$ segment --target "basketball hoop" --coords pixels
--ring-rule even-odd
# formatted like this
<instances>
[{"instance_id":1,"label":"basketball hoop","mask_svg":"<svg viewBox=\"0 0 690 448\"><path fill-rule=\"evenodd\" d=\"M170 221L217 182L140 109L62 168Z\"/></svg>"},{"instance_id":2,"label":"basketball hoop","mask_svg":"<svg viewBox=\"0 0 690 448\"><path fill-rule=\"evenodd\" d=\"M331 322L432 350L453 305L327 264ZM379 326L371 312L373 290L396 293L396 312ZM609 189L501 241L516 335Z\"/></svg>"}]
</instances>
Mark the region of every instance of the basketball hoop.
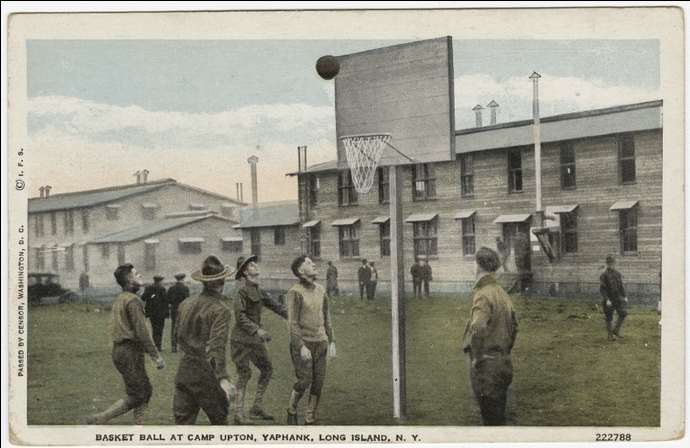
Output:
<instances>
[{"instance_id":1,"label":"basketball hoop","mask_svg":"<svg viewBox=\"0 0 690 448\"><path fill-rule=\"evenodd\" d=\"M383 148L392 136L389 134L366 134L368 135L345 136L340 138L345 147L348 164L350 168L353 181L356 191L361 194L365 194L369 192L373 184L375 172L382 153Z\"/></svg>"}]
</instances>

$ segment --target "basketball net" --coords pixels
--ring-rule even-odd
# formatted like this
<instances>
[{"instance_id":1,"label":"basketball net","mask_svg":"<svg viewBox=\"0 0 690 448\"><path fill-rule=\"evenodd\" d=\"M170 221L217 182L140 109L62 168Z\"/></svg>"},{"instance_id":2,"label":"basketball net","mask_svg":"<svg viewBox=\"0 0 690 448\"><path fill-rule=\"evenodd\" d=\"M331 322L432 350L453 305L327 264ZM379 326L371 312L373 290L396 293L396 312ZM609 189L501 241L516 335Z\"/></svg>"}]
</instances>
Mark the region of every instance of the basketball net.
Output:
<instances>
[{"instance_id":1,"label":"basketball net","mask_svg":"<svg viewBox=\"0 0 690 448\"><path fill-rule=\"evenodd\" d=\"M383 148L392 136L389 134L367 134L369 135L347 136L340 138L345 147L347 160L351 171L351 174L356 191L361 194L365 194L369 192L373 184L375 172L382 153Z\"/></svg>"}]
</instances>

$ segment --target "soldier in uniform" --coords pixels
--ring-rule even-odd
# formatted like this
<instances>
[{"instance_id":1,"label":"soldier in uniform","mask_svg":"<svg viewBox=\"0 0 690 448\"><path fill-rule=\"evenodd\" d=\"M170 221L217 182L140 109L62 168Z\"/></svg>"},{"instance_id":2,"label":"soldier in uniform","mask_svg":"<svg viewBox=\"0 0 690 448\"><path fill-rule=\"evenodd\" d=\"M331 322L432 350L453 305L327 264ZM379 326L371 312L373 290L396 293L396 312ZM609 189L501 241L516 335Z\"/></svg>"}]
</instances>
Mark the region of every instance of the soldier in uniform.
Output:
<instances>
[{"instance_id":1,"label":"soldier in uniform","mask_svg":"<svg viewBox=\"0 0 690 448\"><path fill-rule=\"evenodd\" d=\"M422 266L420 264L420 259L417 257L415 257L415 263L411 267L410 271L412 276L414 296L416 298L421 298L421 287L422 283L421 278L421 270Z\"/></svg>"},{"instance_id":2,"label":"soldier in uniform","mask_svg":"<svg viewBox=\"0 0 690 448\"><path fill-rule=\"evenodd\" d=\"M367 290L367 285L369 284L371 277L371 270L366 259L361 260L362 265L358 268L358 278L360 295L360 299L363 299Z\"/></svg>"},{"instance_id":3,"label":"soldier in uniform","mask_svg":"<svg viewBox=\"0 0 690 448\"><path fill-rule=\"evenodd\" d=\"M146 286L142 295L142 300L145 304L146 316L150 319L153 335L153 339L158 351L162 351L162 337L165 323L165 319L169 317L169 306L165 287L162 284L163 276L159 275L154 275L154 284Z\"/></svg>"},{"instance_id":4,"label":"soldier in uniform","mask_svg":"<svg viewBox=\"0 0 690 448\"><path fill-rule=\"evenodd\" d=\"M263 408L263 399L273 372L273 367L266 349L266 345L271 339L270 335L261 327L261 313L264 306L283 318L287 318L287 310L284 304L273 298L259 287L259 268L256 255L252 255L245 259L240 257L235 277L239 282L237 291L234 298L234 311L236 323L231 335L231 356L236 365L238 376L236 387L235 414L234 420L235 424L252 424L243 418L243 407L246 388L251 376L250 362L254 364L260 371L255 398L249 414L251 419L274 420L273 416L266 413Z\"/></svg>"},{"instance_id":5,"label":"soldier in uniform","mask_svg":"<svg viewBox=\"0 0 690 448\"><path fill-rule=\"evenodd\" d=\"M179 308L176 330L178 343L183 353L175 380L175 390L173 402L173 409L176 425L191 425L195 423L199 410L203 409L212 425L226 425L230 402L234 399L235 387L229 380L226 368L226 349L231 317L230 312L223 302L222 292L227 278L235 272L228 266L223 264L216 256L210 255L203 263L202 268L191 275L194 280L203 283L203 291L198 295L183 302Z\"/></svg>"},{"instance_id":6,"label":"soldier in uniform","mask_svg":"<svg viewBox=\"0 0 690 448\"><path fill-rule=\"evenodd\" d=\"M327 295L323 286L314 283L317 273L316 265L307 256L303 255L294 260L291 267L293 273L300 281L288 291L286 301L288 312L288 328L290 339L290 352L297 379L291 392L287 413L287 425L298 425L297 407L304 393L309 389L308 409L305 418L305 425L316 425L315 416L325 377L327 357L332 359L336 357L336 349L331 326Z\"/></svg>"},{"instance_id":7,"label":"soldier in uniform","mask_svg":"<svg viewBox=\"0 0 690 448\"><path fill-rule=\"evenodd\" d=\"M610 255L606 258L607 269L600 275L600 290L602 297L602 307L609 341L615 340L614 335L621 338L620 331L622 325L627 315L627 309L628 299L623 284L621 274L615 269L616 261L614 257ZM613 324L613 316L614 310L617 314L617 320L615 326Z\"/></svg>"},{"instance_id":8,"label":"soldier in uniform","mask_svg":"<svg viewBox=\"0 0 690 448\"><path fill-rule=\"evenodd\" d=\"M424 287L424 294L427 299L430 296L429 283L433 279L432 274L432 269L429 263L429 259L425 259L423 264L420 268L420 277Z\"/></svg>"},{"instance_id":9,"label":"soldier in uniform","mask_svg":"<svg viewBox=\"0 0 690 448\"><path fill-rule=\"evenodd\" d=\"M179 273L175 275L176 283L169 288L167 292L167 296L170 308L171 328L171 345L173 353L177 352L177 342L175 329L176 329L177 318L179 305L187 298L191 295L189 289L184 283L185 273Z\"/></svg>"},{"instance_id":10,"label":"soldier in uniform","mask_svg":"<svg viewBox=\"0 0 690 448\"><path fill-rule=\"evenodd\" d=\"M112 419L133 409L135 425L144 425L145 410L152 395L152 387L145 369L145 354L149 355L159 370L164 368L165 364L158 352L146 325L142 301L135 295L142 285L140 276L132 264L125 264L118 267L114 273L117 283L122 287L122 291L115 299L112 310L112 339L113 343L112 354L113 363L123 378L127 398L119 400L106 410L98 414L90 416L87 421L90 424L106 424Z\"/></svg>"},{"instance_id":11,"label":"soldier in uniform","mask_svg":"<svg viewBox=\"0 0 690 448\"><path fill-rule=\"evenodd\" d=\"M518 321L510 298L500 285L496 273L501 265L497 252L483 246L475 255L477 281L473 289L472 309L471 316L466 328L462 350L470 356L470 376L473 391L481 411L483 425L505 425L506 419L505 413L508 389L513 377L512 364L510 355L515 341L518 327Z\"/></svg>"},{"instance_id":12,"label":"soldier in uniform","mask_svg":"<svg viewBox=\"0 0 690 448\"><path fill-rule=\"evenodd\" d=\"M326 275L327 293L330 297L336 297L339 295L338 278L338 272L337 268L333 265L331 261L328 261L328 266Z\"/></svg>"}]
</instances>

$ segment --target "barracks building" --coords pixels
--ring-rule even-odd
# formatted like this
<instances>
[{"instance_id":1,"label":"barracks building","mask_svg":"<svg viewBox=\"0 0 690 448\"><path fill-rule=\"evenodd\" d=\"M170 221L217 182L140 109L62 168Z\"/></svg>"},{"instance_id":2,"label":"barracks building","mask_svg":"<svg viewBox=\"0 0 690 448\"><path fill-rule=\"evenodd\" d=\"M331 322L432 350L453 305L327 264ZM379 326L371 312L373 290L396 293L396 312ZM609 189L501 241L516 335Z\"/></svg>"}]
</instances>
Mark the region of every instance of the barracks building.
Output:
<instances>
[{"instance_id":1,"label":"barracks building","mask_svg":"<svg viewBox=\"0 0 690 448\"><path fill-rule=\"evenodd\" d=\"M660 298L662 219L662 100L541 118L542 198L553 261L543 252L531 229L540 225L536 216L533 120L504 123L455 131L456 159L452 161L402 166L403 249L407 283L411 283L409 269L416 257L428 259L433 269L432 294L464 293L471 289L475 276L474 253L481 245L497 249L497 237L507 245L514 257L516 240L529 240L531 286L533 293L578 297L598 297L599 279L607 255L615 254L632 303ZM329 259L338 267L341 292L349 286L354 292L360 259L376 260L383 291L390 288L390 239L388 170L379 168L371 191L366 195L357 195L348 170L338 170L336 160L291 173L298 177L301 248L316 259L323 273ZM514 263L507 262L509 272L500 272L508 288L516 277Z\"/></svg>"}]
</instances>

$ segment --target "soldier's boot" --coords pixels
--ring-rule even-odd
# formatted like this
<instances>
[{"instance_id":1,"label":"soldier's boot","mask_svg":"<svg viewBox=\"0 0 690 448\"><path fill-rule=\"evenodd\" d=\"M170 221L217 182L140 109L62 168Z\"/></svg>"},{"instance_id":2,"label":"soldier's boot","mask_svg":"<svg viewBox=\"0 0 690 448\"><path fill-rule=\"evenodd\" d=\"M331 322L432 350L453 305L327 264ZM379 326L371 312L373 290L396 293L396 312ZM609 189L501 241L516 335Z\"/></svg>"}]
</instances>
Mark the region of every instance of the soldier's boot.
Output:
<instances>
[{"instance_id":1,"label":"soldier's boot","mask_svg":"<svg viewBox=\"0 0 690 448\"><path fill-rule=\"evenodd\" d=\"M246 390L246 385L245 387L237 388L235 398L235 412L234 421L235 425L253 425L253 422L244 419L243 414L243 409L244 401Z\"/></svg>"},{"instance_id":2,"label":"soldier's boot","mask_svg":"<svg viewBox=\"0 0 690 448\"><path fill-rule=\"evenodd\" d=\"M291 392L291 394L287 411L287 425L299 425L297 407L302 395L293 389Z\"/></svg>"},{"instance_id":3,"label":"soldier's boot","mask_svg":"<svg viewBox=\"0 0 690 448\"><path fill-rule=\"evenodd\" d=\"M315 395L310 395L308 404L308 408L305 417L305 425L315 425L317 424L315 416L319 400L319 397Z\"/></svg>"},{"instance_id":4,"label":"soldier's boot","mask_svg":"<svg viewBox=\"0 0 690 448\"><path fill-rule=\"evenodd\" d=\"M626 316L618 316L617 319L615 326L613 330L613 334L619 338L623 338L620 334L620 330L624 320Z\"/></svg>"},{"instance_id":5,"label":"soldier's boot","mask_svg":"<svg viewBox=\"0 0 690 448\"><path fill-rule=\"evenodd\" d=\"M89 416L87 419L87 424L92 425L102 425L108 423L112 419L129 411L130 409L126 403L124 399L120 399L103 412Z\"/></svg>"},{"instance_id":6,"label":"soldier's boot","mask_svg":"<svg viewBox=\"0 0 690 448\"><path fill-rule=\"evenodd\" d=\"M249 415L251 419L275 420L275 417L266 413L263 409L263 401L266 390L268 386L268 382L264 383L260 382L257 386L257 389L254 401Z\"/></svg>"},{"instance_id":7,"label":"soldier's boot","mask_svg":"<svg viewBox=\"0 0 690 448\"><path fill-rule=\"evenodd\" d=\"M147 402L133 409L134 423L136 425L144 425L145 421L146 411L148 407L148 406Z\"/></svg>"},{"instance_id":8,"label":"soldier's boot","mask_svg":"<svg viewBox=\"0 0 690 448\"><path fill-rule=\"evenodd\" d=\"M611 321L606 321L606 326L608 334L608 340L611 341L615 341L615 338L613 334L614 329L613 322Z\"/></svg>"}]
</instances>

